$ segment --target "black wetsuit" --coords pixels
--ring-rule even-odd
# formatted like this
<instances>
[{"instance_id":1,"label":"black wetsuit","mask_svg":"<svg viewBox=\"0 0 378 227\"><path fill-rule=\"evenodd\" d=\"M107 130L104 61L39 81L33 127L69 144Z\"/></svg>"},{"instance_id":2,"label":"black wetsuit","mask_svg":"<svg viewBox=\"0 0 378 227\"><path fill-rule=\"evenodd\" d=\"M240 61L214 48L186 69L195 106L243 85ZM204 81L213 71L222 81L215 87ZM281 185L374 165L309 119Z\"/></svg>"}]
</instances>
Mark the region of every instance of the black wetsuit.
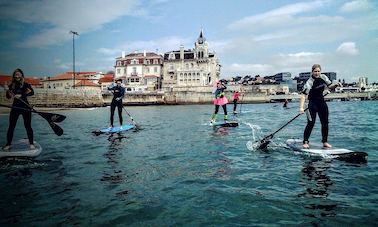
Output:
<instances>
[{"instance_id":1,"label":"black wetsuit","mask_svg":"<svg viewBox=\"0 0 378 227\"><path fill-rule=\"evenodd\" d=\"M321 123L321 127L322 141L323 143L327 142L328 136L328 120L329 114L328 107L324 99L323 92L325 88L332 83L328 80L320 77L315 79L313 76L313 83L311 88L308 93L309 104L308 105L308 110L310 114L310 117L308 117L308 121L304 133L304 138L303 143L308 143L313 128L315 123L316 117L317 112ZM306 94L306 91L303 92Z\"/></svg>"},{"instance_id":2,"label":"black wetsuit","mask_svg":"<svg viewBox=\"0 0 378 227\"><path fill-rule=\"evenodd\" d=\"M34 144L33 137L33 130L31 126L31 117L32 115L30 111L12 108L9 118L9 125L7 135L7 145L11 145L17 121L20 115L22 115L24 120L24 125L27 132L28 139L30 144ZM18 95L21 94L21 100L17 99L19 98L14 98L14 100L12 106L14 107L18 107L26 109L31 109L29 105L29 103L26 96L30 96L34 95L34 91L30 84L24 82L22 87L21 84L17 83L14 87L11 84L9 91L13 93L14 95Z\"/></svg>"},{"instance_id":3,"label":"black wetsuit","mask_svg":"<svg viewBox=\"0 0 378 227\"><path fill-rule=\"evenodd\" d=\"M111 115L110 117L111 125L113 128L114 119L114 115L115 110L116 106L118 109L118 113L120 125L123 125L122 110L123 106L122 99L125 93L125 88L124 88L120 86L112 86L114 87L110 87L107 89L113 91L113 98L111 104Z\"/></svg>"}]
</instances>

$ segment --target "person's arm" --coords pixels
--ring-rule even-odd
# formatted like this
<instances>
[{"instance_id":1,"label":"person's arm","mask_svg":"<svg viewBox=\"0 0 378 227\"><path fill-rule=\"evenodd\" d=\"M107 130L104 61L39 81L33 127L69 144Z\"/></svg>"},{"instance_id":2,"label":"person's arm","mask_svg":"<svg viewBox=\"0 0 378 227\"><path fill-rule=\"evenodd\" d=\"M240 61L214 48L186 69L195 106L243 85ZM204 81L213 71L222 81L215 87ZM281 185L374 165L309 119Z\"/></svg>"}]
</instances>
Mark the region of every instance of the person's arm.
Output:
<instances>
[{"instance_id":1,"label":"person's arm","mask_svg":"<svg viewBox=\"0 0 378 227\"><path fill-rule=\"evenodd\" d=\"M30 84L26 84L25 94L23 95L28 96L33 96L34 95L34 91Z\"/></svg>"},{"instance_id":2,"label":"person's arm","mask_svg":"<svg viewBox=\"0 0 378 227\"><path fill-rule=\"evenodd\" d=\"M304 112L304 104L307 97L307 95L303 93L302 93L300 97L299 104L299 110L300 114L303 114Z\"/></svg>"}]
</instances>

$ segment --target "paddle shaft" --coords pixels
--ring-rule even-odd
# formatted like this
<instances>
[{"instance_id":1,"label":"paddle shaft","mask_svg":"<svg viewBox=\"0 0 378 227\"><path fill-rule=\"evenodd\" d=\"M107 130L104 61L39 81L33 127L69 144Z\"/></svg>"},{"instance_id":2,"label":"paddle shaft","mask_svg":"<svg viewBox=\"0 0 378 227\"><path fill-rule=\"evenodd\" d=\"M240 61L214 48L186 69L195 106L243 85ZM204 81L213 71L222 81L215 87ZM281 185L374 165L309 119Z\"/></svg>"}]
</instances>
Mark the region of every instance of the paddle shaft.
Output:
<instances>
[{"instance_id":1,"label":"paddle shaft","mask_svg":"<svg viewBox=\"0 0 378 227\"><path fill-rule=\"evenodd\" d=\"M293 121L301 115L303 114L301 113L298 114L293 118L285 124L279 128L279 129L267 136L262 139L261 141L265 141L266 139L271 138L278 132L281 130ZM308 107L304 109L304 112L308 110L310 108ZM322 96L324 97L329 94L328 92L324 95Z\"/></svg>"}]
</instances>

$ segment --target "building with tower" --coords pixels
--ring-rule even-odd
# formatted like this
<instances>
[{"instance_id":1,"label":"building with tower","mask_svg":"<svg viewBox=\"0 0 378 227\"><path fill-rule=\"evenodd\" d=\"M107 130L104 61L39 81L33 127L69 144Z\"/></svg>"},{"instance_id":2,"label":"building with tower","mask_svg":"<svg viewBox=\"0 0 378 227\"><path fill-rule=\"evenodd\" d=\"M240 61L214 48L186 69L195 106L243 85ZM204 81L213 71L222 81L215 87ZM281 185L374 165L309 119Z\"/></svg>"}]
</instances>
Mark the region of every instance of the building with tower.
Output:
<instances>
[{"instance_id":1,"label":"building with tower","mask_svg":"<svg viewBox=\"0 0 378 227\"><path fill-rule=\"evenodd\" d=\"M209 51L208 44L205 38L202 29L195 43L194 49L187 49L185 50L183 45L181 45L179 50L171 51L164 53L163 76L162 85L163 89L170 89L177 86L182 87L190 87L211 85L215 80L219 79L220 73L220 66L219 61L215 53Z\"/></svg>"}]
</instances>

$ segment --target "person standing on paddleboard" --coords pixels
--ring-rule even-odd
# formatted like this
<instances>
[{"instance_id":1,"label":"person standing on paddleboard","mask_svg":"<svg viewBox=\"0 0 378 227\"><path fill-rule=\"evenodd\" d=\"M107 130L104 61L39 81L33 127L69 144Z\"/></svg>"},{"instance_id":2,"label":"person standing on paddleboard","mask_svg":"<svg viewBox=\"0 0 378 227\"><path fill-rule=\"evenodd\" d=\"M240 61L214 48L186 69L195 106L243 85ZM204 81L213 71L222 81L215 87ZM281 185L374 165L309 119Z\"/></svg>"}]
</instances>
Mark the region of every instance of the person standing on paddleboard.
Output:
<instances>
[{"instance_id":1,"label":"person standing on paddleboard","mask_svg":"<svg viewBox=\"0 0 378 227\"><path fill-rule=\"evenodd\" d=\"M238 113L236 111L237 106L237 102L239 101L240 94L237 90L235 91L234 91L233 95L232 99L233 97L233 104L234 104L233 108L233 112L234 114Z\"/></svg>"},{"instance_id":2,"label":"person standing on paddleboard","mask_svg":"<svg viewBox=\"0 0 378 227\"><path fill-rule=\"evenodd\" d=\"M321 66L318 64L314 64L312 67L312 71L311 76L304 85L300 100L300 106L299 110L302 115L304 112L304 102L307 97L309 101L308 108L308 118L307 124L304 131L303 148L308 149L309 147L309 138L315 123L316 117L318 113L321 124L322 143L324 148L329 148L333 147L328 143L328 120L329 114L328 107L324 99L323 92L326 86L331 89L341 85L340 83L332 84L328 77L322 74L321 73Z\"/></svg>"},{"instance_id":3,"label":"person standing on paddleboard","mask_svg":"<svg viewBox=\"0 0 378 227\"><path fill-rule=\"evenodd\" d=\"M118 108L118 112L119 120L121 127L123 124L122 112L123 106L122 100L123 98L125 93L125 89L122 85L122 79L117 79L114 84L110 87L108 87L108 90L112 91L113 95L113 100L112 98L111 106L110 111L111 109L110 118L110 127L114 127L114 114L116 106Z\"/></svg>"},{"instance_id":4,"label":"person standing on paddleboard","mask_svg":"<svg viewBox=\"0 0 378 227\"><path fill-rule=\"evenodd\" d=\"M213 103L215 106L215 110L211 118L211 123L215 123L216 122L217 114L219 110L219 107L222 106L224 113L224 121L227 121L228 118L227 113L227 108L226 106L228 102L228 100L225 95L224 90L228 88L220 81L219 80L216 84L216 89L214 92L215 97Z\"/></svg>"},{"instance_id":5,"label":"person standing on paddleboard","mask_svg":"<svg viewBox=\"0 0 378 227\"><path fill-rule=\"evenodd\" d=\"M18 68L12 73L12 80L6 92L6 97L9 99L14 98L13 102L12 107L17 107L27 109L31 109L28 102L27 97L34 95L34 91L30 84L28 84L25 80L23 71ZM33 137L33 130L31 126L31 118L32 114L31 111L24 110L12 108L10 112L9 119L9 125L7 133L7 142L3 149L4 150L8 150L11 148L11 144L13 139L14 131L18 119L21 114L24 120L24 124L27 134L30 146L30 149L35 149Z\"/></svg>"}]
</instances>

